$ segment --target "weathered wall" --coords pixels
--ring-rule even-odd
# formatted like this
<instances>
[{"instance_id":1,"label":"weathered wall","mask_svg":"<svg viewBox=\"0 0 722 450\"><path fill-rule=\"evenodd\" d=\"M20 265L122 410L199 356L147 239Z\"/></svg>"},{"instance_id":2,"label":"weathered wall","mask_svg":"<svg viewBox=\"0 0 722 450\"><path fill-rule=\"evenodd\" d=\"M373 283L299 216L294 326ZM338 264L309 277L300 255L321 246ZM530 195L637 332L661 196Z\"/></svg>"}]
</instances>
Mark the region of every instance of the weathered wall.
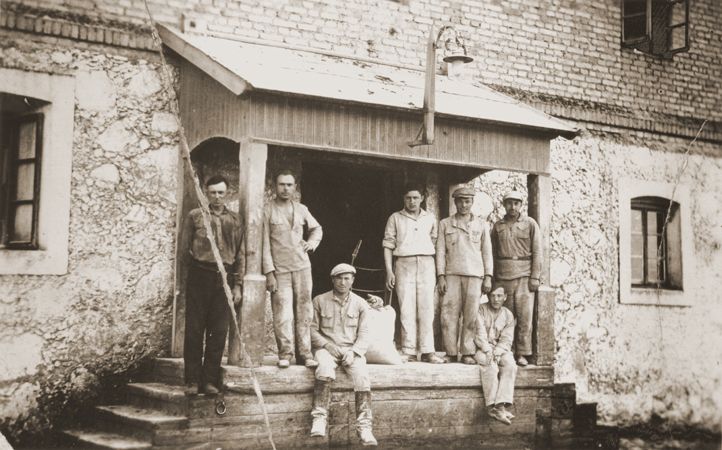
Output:
<instances>
[{"instance_id":1,"label":"weathered wall","mask_svg":"<svg viewBox=\"0 0 722 450\"><path fill-rule=\"evenodd\" d=\"M553 213L551 236L551 285L557 293L555 322L557 345L555 368L557 382L575 382L580 400L598 402L602 422L626 426L647 421L655 414L675 425L691 425L719 432L722 419L722 375L719 370L722 353L719 337L722 326L722 304L717 291L722 284L722 235L719 225L722 221L722 160L698 155L714 150L713 146L699 142L692 146L692 155L681 179L691 190L694 243L694 279L684 281L686 290L693 291L694 305L686 307L619 304L618 232L619 228L618 190L621 177L673 183L684 164L684 157L678 153L689 141L667 139L664 143L649 136L585 135L572 141L555 140L552 147ZM525 177L520 174L492 171L480 177L476 188L490 194L495 201L492 219L503 213L499 195L513 186L525 188Z\"/></svg>"},{"instance_id":2,"label":"weathered wall","mask_svg":"<svg viewBox=\"0 0 722 450\"><path fill-rule=\"evenodd\" d=\"M2 67L71 75L76 78L73 141L69 269L66 276L0 276L0 428L16 437L23 431L45 430L48 420L65 410L67 402L94 396L100 377L124 371L145 356L159 353L169 346L175 231L177 149L175 117L168 111L168 97L162 92L157 59L152 54L127 52L106 48L89 48L58 39L49 40L0 31L0 60Z\"/></svg>"},{"instance_id":3,"label":"weathered wall","mask_svg":"<svg viewBox=\"0 0 722 450\"><path fill-rule=\"evenodd\" d=\"M542 95L567 99L564 106L580 106L591 109L604 104L607 112L635 111L642 115L631 119L660 119L665 116L722 118L722 112L718 107L722 99L718 86L722 78L719 56L722 51L722 4L716 0L690 1L692 51L667 60L645 56L620 47L621 14L619 1L533 0L476 1L392 0L256 0L252 1L222 0L207 1L147 0L156 20L180 26L182 15L194 21L201 32L222 33L267 41L336 51L418 66L423 64L429 27L450 21L466 37L475 60L470 71L483 82ZM96 18L110 19L141 25L147 23L144 0L132 0L120 3L113 0L23 0L25 6L50 8L64 12L78 12Z\"/></svg>"}]
</instances>

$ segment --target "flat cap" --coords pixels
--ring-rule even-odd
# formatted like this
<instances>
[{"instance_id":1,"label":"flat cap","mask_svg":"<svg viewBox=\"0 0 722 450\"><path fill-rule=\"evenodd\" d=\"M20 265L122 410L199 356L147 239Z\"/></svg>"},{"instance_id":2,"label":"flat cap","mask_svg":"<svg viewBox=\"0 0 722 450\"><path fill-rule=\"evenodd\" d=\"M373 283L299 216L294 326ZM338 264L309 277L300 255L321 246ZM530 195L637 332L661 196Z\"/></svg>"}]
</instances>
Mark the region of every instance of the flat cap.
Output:
<instances>
[{"instance_id":1,"label":"flat cap","mask_svg":"<svg viewBox=\"0 0 722 450\"><path fill-rule=\"evenodd\" d=\"M508 192L504 195L503 200L504 201L508 199L512 199L522 201L524 200L524 197L522 193L518 191L514 190Z\"/></svg>"},{"instance_id":2,"label":"flat cap","mask_svg":"<svg viewBox=\"0 0 722 450\"><path fill-rule=\"evenodd\" d=\"M475 196L475 191L472 189L467 187L463 187L461 188L457 188L457 189L453 191L452 196L454 198L474 198Z\"/></svg>"},{"instance_id":3,"label":"flat cap","mask_svg":"<svg viewBox=\"0 0 722 450\"><path fill-rule=\"evenodd\" d=\"M334 277L341 274L347 273L356 274L356 270L352 265L344 263L341 263L332 268L332 269L329 276Z\"/></svg>"}]
</instances>

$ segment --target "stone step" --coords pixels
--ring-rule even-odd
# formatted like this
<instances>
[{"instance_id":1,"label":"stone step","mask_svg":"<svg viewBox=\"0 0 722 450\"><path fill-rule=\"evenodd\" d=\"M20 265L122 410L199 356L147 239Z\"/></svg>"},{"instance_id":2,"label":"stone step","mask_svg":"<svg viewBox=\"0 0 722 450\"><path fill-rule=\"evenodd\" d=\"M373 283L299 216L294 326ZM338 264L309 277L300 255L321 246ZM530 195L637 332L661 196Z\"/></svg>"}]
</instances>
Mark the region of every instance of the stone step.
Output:
<instances>
[{"instance_id":1,"label":"stone step","mask_svg":"<svg viewBox=\"0 0 722 450\"><path fill-rule=\"evenodd\" d=\"M157 430L176 429L186 427L188 423L188 419L181 416L167 414L166 412L129 405L109 405L95 407L95 412L97 413L96 420L116 425L125 429L135 429L153 432Z\"/></svg>"},{"instance_id":2,"label":"stone step","mask_svg":"<svg viewBox=\"0 0 722 450\"><path fill-rule=\"evenodd\" d=\"M184 377L183 358L155 358L153 362L150 377L150 381L159 382L176 385L184 385Z\"/></svg>"},{"instance_id":3,"label":"stone step","mask_svg":"<svg viewBox=\"0 0 722 450\"><path fill-rule=\"evenodd\" d=\"M152 449L153 445L149 439L143 439L109 432L90 429L71 429L62 431L62 434L66 436L71 441L83 449L131 450L139 450Z\"/></svg>"},{"instance_id":4,"label":"stone step","mask_svg":"<svg viewBox=\"0 0 722 450\"><path fill-rule=\"evenodd\" d=\"M154 409L160 411L166 412L170 415L176 415L183 416L187 414L189 403L189 397L186 395L182 386L175 385L157 382L149 382L147 383L130 383L127 385L128 397L128 403L137 407Z\"/></svg>"}]
</instances>

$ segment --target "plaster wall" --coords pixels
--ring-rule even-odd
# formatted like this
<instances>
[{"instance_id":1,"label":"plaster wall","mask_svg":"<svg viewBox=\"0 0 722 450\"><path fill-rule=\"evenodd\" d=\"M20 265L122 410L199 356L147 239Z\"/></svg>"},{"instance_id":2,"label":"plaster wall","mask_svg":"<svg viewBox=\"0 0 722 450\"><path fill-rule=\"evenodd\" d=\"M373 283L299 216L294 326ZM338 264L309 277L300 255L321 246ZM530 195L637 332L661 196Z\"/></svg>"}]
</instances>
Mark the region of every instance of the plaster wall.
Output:
<instances>
[{"instance_id":1,"label":"plaster wall","mask_svg":"<svg viewBox=\"0 0 722 450\"><path fill-rule=\"evenodd\" d=\"M145 356L158 354L169 346L176 216L177 126L162 88L155 54L72 44L68 41L0 31L0 63L6 68L65 75L74 79L74 106L70 111L73 126L68 268L66 274L57 276L0 275L0 428L15 440L26 432L44 431L59 414L71 415L77 402L94 398L102 378L125 371Z\"/></svg>"},{"instance_id":2,"label":"plaster wall","mask_svg":"<svg viewBox=\"0 0 722 450\"><path fill-rule=\"evenodd\" d=\"M722 323L722 304L718 292L722 277L722 159L699 155L714 149L712 144L695 143L686 166L683 151L690 141L668 139L662 142L651 136L622 136L611 134L587 134L570 141L559 139L552 142L553 215L551 233L551 280L546 280L556 291L555 335L557 343L555 366L556 382L575 382L578 398L583 401L598 402L601 422L617 425L630 425L645 422L656 415L671 424L695 426L719 432L722 419L722 347L718 344ZM681 171L680 182L690 190L693 236L692 261L682 261L693 266L690 279L685 279L685 294L692 298L692 306L629 305L619 303L619 210L618 191L624 178L661 182L674 182ZM503 212L499 196L514 185L525 191L525 177L521 174L493 171L478 178L477 189L491 195L493 202L490 217L494 222Z\"/></svg>"}]
</instances>

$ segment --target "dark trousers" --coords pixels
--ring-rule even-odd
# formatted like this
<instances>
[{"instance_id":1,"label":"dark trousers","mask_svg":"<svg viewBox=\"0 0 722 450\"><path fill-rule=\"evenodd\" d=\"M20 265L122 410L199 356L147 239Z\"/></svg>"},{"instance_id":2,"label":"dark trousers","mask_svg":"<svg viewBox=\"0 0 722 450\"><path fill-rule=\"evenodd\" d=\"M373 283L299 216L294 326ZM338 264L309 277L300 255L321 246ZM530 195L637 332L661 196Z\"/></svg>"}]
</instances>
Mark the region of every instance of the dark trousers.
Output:
<instances>
[{"instance_id":1,"label":"dark trousers","mask_svg":"<svg viewBox=\"0 0 722 450\"><path fill-rule=\"evenodd\" d=\"M196 383L200 386L206 383L212 383L220 388L220 367L228 331L229 317L229 308L222 286L220 273L191 264L189 268L186 291L184 357L185 379L186 383ZM205 353L202 347L205 334Z\"/></svg>"}]
</instances>

